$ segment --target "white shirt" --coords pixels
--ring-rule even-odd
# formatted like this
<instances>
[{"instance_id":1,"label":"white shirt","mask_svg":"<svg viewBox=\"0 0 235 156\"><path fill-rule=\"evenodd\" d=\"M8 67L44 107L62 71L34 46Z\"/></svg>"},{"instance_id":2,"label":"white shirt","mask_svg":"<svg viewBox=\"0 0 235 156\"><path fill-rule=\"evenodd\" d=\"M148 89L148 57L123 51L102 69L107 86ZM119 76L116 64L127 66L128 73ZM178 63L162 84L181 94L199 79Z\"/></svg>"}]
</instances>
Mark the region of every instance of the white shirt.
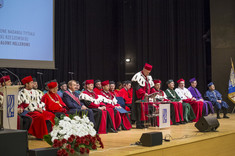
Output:
<instances>
[{"instance_id":1,"label":"white shirt","mask_svg":"<svg viewBox=\"0 0 235 156\"><path fill-rule=\"evenodd\" d=\"M167 97L164 91L162 91L163 95L159 95L159 93L161 92L157 91L157 96L156 94L155 98L161 100L167 99Z\"/></svg>"},{"instance_id":2,"label":"white shirt","mask_svg":"<svg viewBox=\"0 0 235 156\"><path fill-rule=\"evenodd\" d=\"M179 87L175 89L175 91L181 99L181 100L190 99L192 98L192 95L190 91L186 88L181 89L180 87Z\"/></svg>"}]
</instances>

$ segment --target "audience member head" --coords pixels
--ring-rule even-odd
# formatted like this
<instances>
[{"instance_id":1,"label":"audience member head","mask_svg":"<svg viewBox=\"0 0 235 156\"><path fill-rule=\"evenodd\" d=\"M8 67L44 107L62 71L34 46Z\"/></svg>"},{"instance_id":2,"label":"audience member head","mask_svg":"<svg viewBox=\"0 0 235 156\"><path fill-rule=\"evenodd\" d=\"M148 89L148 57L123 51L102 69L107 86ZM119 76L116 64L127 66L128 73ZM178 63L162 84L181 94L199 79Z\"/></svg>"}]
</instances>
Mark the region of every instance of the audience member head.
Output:
<instances>
[{"instance_id":1,"label":"audience member head","mask_svg":"<svg viewBox=\"0 0 235 156\"><path fill-rule=\"evenodd\" d=\"M76 90L80 90L80 86L79 81L76 81Z\"/></svg>"},{"instance_id":2,"label":"audience member head","mask_svg":"<svg viewBox=\"0 0 235 156\"><path fill-rule=\"evenodd\" d=\"M174 81L171 79L166 82L166 83L168 87L168 88L173 89L174 87Z\"/></svg>"},{"instance_id":3,"label":"audience member head","mask_svg":"<svg viewBox=\"0 0 235 156\"><path fill-rule=\"evenodd\" d=\"M109 84L109 80L105 80L107 81L104 81L101 83L103 90L107 92L107 90L108 92L110 88Z\"/></svg>"},{"instance_id":4,"label":"audience member head","mask_svg":"<svg viewBox=\"0 0 235 156\"><path fill-rule=\"evenodd\" d=\"M181 78L182 79L180 79L177 81L178 85L179 88L183 89L185 86L185 80Z\"/></svg>"},{"instance_id":5,"label":"audience member head","mask_svg":"<svg viewBox=\"0 0 235 156\"><path fill-rule=\"evenodd\" d=\"M67 89L67 85L65 81L64 81L60 83L60 88L62 91L66 91Z\"/></svg>"},{"instance_id":6,"label":"audience member head","mask_svg":"<svg viewBox=\"0 0 235 156\"><path fill-rule=\"evenodd\" d=\"M127 80L128 81L125 81L124 85L125 89L129 90L131 87L131 81Z\"/></svg>"},{"instance_id":7,"label":"audience member head","mask_svg":"<svg viewBox=\"0 0 235 156\"><path fill-rule=\"evenodd\" d=\"M194 78L190 79L189 83L190 82L192 87L195 88L197 87L197 82L195 78Z\"/></svg>"},{"instance_id":8,"label":"audience member head","mask_svg":"<svg viewBox=\"0 0 235 156\"><path fill-rule=\"evenodd\" d=\"M21 80L23 85L25 85L25 88L29 90L33 89L34 85L33 81L32 76L28 76L26 77Z\"/></svg>"},{"instance_id":9,"label":"audience member head","mask_svg":"<svg viewBox=\"0 0 235 156\"><path fill-rule=\"evenodd\" d=\"M215 89L215 86L213 82L210 82L208 85L209 89L212 91L216 90Z\"/></svg>"},{"instance_id":10,"label":"audience member head","mask_svg":"<svg viewBox=\"0 0 235 156\"><path fill-rule=\"evenodd\" d=\"M9 75L5 76L4 76L0 78L0 82L2 86L11 86L12 83Z\"/></svg>"},{"instance_id":11,"label":"audience member head","mask_svg":"<svg viewBox=\"0 0 235 156\"><path fill-rule=\"evenodd\" d=\"M38 83L36 79L37 78L33 78L33 89L38 89Z\"/></svg>"},{"instance_id":12,"label":"audience member head","mask_svg":"<svg viewBox=\"0 0 235 156\"><path fill-rule=\"evenodd\" d=\"M96 79L94 83L96 88L101 89L102 87L101 82L102 81L98 79L97 81Z\"/></svg>"},{"instance_id":13,"label":"audience member head","mask_svg":"<svg viewBox=\"0 0 235 156\"><path fill-rule=\"evenodd\" d=\"M54 82L51 82L47 84L49 91L50 92L56 94L58 90L58 83L53 81Z\"/></svg>"},{"instance_id":14,"label":"audience member head","mask_svg":"<svg viewBox=\"0 0 235 156\"><path fill-rule=\"evenodd\" d=\"M68 88L73 92L75 92L77 87L77 82L74 80L70 80L68 83Z\"/></svg>"},{"instance_id":15,"label":"audience member head","mask_svg":"<svg viewBox=\"0 0 235 156\"><path fill-rule=\"evenodd\" d=\"M142 71L145 76L148 76L152 69L152 65L151 65L147 63L145 63L145 65Z\"/></svg>"},{"instance_id":16,"label":"audience member head","mask_svg":"<svg viewBox=\"0 0 235 156\"><path fill-rule=\"evenodd\" d=\"M161 86L161 80L158 79L153 81L154 82L154 86L156 90L160 90Z\"/></svg>"},{"instance_id":17,"label":"audience member head","mask_svg":"<svg viewBox=\"0 0 235 156\"><path fill-rule=\"evenodd\" d=\"M94 87L94 80L86 80L86 84L85 82L86 86L86 89L89 91L93 91Z\"/></svg>"},{"instance_id":18,"label":"audience member head","mask_svg":"<svg viewBox=\"0 0 235 156\"><path fill-rule=\"evenodd\" d=\"M83 81L82 86L85 91L86 89L86 81Z\"/></svg>"},{"instance_id":19,"label":"audience member head","mask_svg":"<svg viewBox=\"0 0 235 156\"><path fill-rule=\"evenodd\" d=\"M123 86L121 82L119 80L116 84L116 89L120 90L121 88L122 90Z\"/></svg>"},{"instance_id":20,"label":"audience member head","mask_svg":"<svg viewBox=\"0 0 235 156\"><path fill-rule=\"evenodd\" d=\"M109 83L110 91L112 91L112 93L115 89L115 82L114 81L110 81Z\"/></svg>"}]
</instances>

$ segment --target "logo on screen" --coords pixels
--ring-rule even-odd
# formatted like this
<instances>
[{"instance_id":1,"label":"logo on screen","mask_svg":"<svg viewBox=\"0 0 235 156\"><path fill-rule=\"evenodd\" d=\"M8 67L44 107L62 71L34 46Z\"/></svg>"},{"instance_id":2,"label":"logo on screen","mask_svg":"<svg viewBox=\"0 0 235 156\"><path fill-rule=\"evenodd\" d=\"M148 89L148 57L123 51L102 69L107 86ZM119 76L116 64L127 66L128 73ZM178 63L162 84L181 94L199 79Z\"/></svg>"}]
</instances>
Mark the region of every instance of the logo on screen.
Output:
<instances>
[{"instance_id":1,"label":"logo on screen","mask_svg":"<svg viewBox=\"0 0 235 156\"><path fill-rule=\"evenodd\" d=\"M7 98L7 117L9 118L14 117L14 111L15 99L14 95L8 95Z\"/></svg>"},{"instance_id":2,"label":"logo on screen","mask_svg":"<svg viewBox=\"0 0 235 156\"><path fill-rule=\"evenodd\" d=\"M167 109L164 109L162 110L163 114L162 115L163 123L167 123Z\"/></svg>"},{"instance_id":3,"label":"logo on screen","mask_svg":"<svg viewBox=\"0 0 235 156\"><path fill-rule=\"evenodd\" d=\"M4 7L3 6L3 0L0 0L0 8Z\"/></svg>"}]
</instances>

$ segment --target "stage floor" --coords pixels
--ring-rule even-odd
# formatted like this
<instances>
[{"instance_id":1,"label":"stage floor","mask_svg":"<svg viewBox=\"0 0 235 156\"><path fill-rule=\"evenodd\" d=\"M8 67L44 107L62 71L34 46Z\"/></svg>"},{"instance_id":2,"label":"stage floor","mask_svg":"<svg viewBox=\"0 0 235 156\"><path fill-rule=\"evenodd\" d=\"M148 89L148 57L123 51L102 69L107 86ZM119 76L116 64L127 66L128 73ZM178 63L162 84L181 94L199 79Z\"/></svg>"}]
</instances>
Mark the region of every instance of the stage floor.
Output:
<instances>
[{"instance_id":1,"label":"stage floor","mask_svg":"<svg viewBox=\"0 0 235 156\"><path fill-rule=\"evenodd\" d=\"M230 119L219 119L220 125L217 132L206 132L204 133L200 132L195 128L194 123L189 123L184 125L180 125L176 126L174 125L169 128L164 129L160 129L157 127L149 127L151 128L141 130L137 129L132 129L128 131L121 131L117 133L112 133L100 135L104 144L104 149L99 149L96 151L91 151L90 155L98 156L113 155L151 155L155 154L164 155L184 155L188 154L195 155L215 155L235 155L235 114L229 114ZM169 142L165 142L161 145L152 147L146 147L135 145L131 145L140 140L141 135L146 132L162 132L164 137L169 134L173 139ZM31 135L29 138L29 149L39 148L46 147L50 146L44 141L35 140Z\"/></svg>"}]
</instances>

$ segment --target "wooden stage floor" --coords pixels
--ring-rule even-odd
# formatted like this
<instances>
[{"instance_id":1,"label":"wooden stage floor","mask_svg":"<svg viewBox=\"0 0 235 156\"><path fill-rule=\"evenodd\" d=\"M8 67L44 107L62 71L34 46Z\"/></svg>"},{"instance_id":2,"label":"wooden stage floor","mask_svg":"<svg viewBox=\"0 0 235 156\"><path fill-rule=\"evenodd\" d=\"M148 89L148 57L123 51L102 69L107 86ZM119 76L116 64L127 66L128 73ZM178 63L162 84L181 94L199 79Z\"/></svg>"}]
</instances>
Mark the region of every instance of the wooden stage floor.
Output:
<instances>
[{"instance_id":1,"label":"wooden stage floor","mask_svg":"<svg viewBox=\"0 0 235 156\"><path fill-rule=\"evenodd\" d=\"M217 132L207 132L203 133L198 131L194 126L195 123L189 123L184 125L180 125L176 126L174 125L169 128L164 129L160 129L156 127L149 127L151 128L141 130L137 129L132 129L128 131L121 131L117 133L112 133L100 135L104 144L104 149L99 149L96 151L91 151L90 155L92 156L127 155L158 155L162 156L169 155L208 155L221 155L225 156L229 155L234 156L235 154L235 114L229 114L230 119L219 119L220 125ZM131 145L138 141L141 136L145 132L163 132L163 139L167 134L171 135L173 139L169 142L163 142L163 144L158 146L149 147L145 147L136 145ZM29 149L39 148L46 147L50 146L44 141L35 140L35 139L29 136Z\"/></svg>"}]
</instances>

